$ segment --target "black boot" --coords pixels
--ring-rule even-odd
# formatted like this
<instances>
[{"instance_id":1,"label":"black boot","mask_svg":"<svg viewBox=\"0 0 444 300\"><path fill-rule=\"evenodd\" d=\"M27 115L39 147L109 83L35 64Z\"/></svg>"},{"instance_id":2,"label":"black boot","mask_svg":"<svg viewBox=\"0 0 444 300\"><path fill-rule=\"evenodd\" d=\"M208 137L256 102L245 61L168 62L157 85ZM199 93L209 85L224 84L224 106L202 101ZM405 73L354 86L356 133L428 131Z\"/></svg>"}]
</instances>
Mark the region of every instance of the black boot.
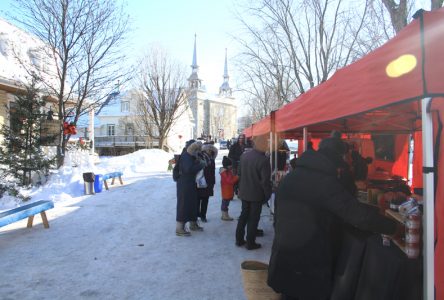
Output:
<instances>
[{"instance_id":1,"label":"black boot","mask_svg":"<svg viewBox=\"0 0 444 300\"><path fill-rule=\"evenodd\" d=\"M240 247L246 244L246 241L244 240L240 240L235 242L236 246Z\"/></svg>"},{"instance_id":2,"label":"black boot","mask_svg":"<svg viewBox=\"0 0 444 300\"><path fill-rule=\"evenodd\" d=\"M261 248L261 244L259 244L254 242L252 243L247 243L246 248L248 250L254 250L260 248Z\"/></svg>"}]
</instances>

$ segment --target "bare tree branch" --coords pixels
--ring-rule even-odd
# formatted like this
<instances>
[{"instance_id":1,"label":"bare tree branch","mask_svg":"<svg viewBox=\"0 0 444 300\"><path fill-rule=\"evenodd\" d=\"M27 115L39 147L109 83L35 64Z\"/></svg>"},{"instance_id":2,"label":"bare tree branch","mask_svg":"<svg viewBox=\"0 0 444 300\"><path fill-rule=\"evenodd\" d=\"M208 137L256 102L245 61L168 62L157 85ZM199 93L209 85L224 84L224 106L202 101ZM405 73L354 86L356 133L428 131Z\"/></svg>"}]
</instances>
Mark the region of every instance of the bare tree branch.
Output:
<instances>
[{"instance_id":1,"label":"bare tree branch","mask_svg":"<svg viewBox=\"0 0 444 300\"><path fill-rule=\"evenodd\" d=\"M123 82L128 80L129 71L124 73L125 68L120 64L125 59L122 49L126 34L128 30L128 18L123 11L123 7L117 6L115 0L15 0L15 5L20 11L20 18L15 18L47 45L41 50L52 59L49 66L40 71L45 74L41 78L51 78L55 80L45 80L46 89L58 99L58 118L64 121L68 119L75 124L80 116L90 110L90 108L99 106L114 88L117 81ZM63 164L63 158L69 136L64 136L61 128L60 138L62 142L58 154L58 162L59 166Z\"/></svg>"},{"instance_id":2,"label":"bare tree branch","mask_svg":"<svg viewBox=\"0 0 444 300\"><path fill-rule=\"evenodd\" d=\"M240 43L244 50L240 55L238 64L244 77L242 90L249 91L252 97L248 100L254 113L265 104L269 106L263 111L264 115L290 101L307 90L327 80L335 70L346 65L356 58L357 54L353 49L360 40L364 26L364 21L367 14L368 0L361 14L351 14L356 8L349 4L345 7L342 0L262 0L258 3L251 2L244 15L248 14L248 18L244 18L242 13L237 17L247 33L234 38ZM359 26L353 25L357 22Z\"/></svg>"},{"instance_id":3,"label":"bare tree branch","mask_svg":"<svg viewBox=\"0 0 444 300\"><path fill-rule=\"evenodd\" d=\"M140 66L136 76L136 84L137 88L140 92L138 100L138 105L140 113L139 123L144 127L144 131L152 138L159 139L159 147L163 148L171 128L184 113L188 107L188 98L186 86L185 67L173 60L165 50L153 47L141 58L139 65Z\"/></svg>"}]
</instances>

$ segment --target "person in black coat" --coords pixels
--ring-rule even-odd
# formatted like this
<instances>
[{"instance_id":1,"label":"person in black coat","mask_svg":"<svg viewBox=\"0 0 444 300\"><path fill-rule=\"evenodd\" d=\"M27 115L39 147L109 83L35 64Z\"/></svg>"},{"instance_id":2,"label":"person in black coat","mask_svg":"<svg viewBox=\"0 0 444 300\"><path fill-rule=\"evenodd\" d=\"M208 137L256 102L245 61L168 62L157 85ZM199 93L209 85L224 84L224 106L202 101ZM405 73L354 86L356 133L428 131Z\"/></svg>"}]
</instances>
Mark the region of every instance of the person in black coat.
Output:
<instances>
[{"instance_id":1,"label":"person in black coat","mask_svg":"<svg viewBox=\"0 0 444 300\"><path fill-rule=\"evenodd\" d=\"M305 151L296 162L296 168L283 179L276 194L275 222L275 233L269 265L268 285L276 291L284 295L283 299L329 299L332 287L333 267L332 241L331 230L337 218L360 229L390 235L394 234L398 230L395 222L381 215L371 208L358 202L344 187L338 178L338 174L343 162L342 156L345 150L343 143L339 138L332 137L322 141L318 151Z\"/></svg>"},{"instance_id":2,"label":"person in black coat","mask_svg":"<svg viewBox=\"0 0 444 300\"><path fill-rule=\"evenodd\" d=\"M176 221L176 235L181 236L189 236L190 232L185 229L185 223L190 221L190 229L196 231L204 230L197 223L198 199L198 195L196 183L196 175L200 170L206 166L205 161L199 159L198 156L202 146L201 142L194 142L194 140L190 140L186 145L182 152L178 163L179 163L180 176L177 180L177 198Z\"/></svg>"},{"instance_id":3,"label":"person in black coat","mask_svg":"<svg viewBox=\"0 0 444 300\"><path fill-rule=\"evenodd\" d=\"M239 165L241 155L242 155L245 150L246 146L245 136L244 134L240 134L236 143L235 143L229 148L229 152L228 156L231 160L232 162L232 166L234 174L237 175L238 163Z\"/></svg>"},{"instance_id":4,"label":"person in black coat","mask_svg":"<svg viewBox=\"0 0 444 300\"><path fill-rule=\"evenodd\" d=\"M217 157L218 149L209 143L203 145L201 154L199 157L206 161L206 166L204 169L204 175L207 186L206 188L198 188L198 217L200 217L201 221L206 223L207 221L206 215L208 206L209 197L214 195L215 175L215 158Z\"/></svg>"},{"instance_id":5,"label":"person in black coat","mask_svg":"<svg viewBox=\"0 0 444 300\"><path fill-rule=\"evenodd\" d=\"M290 150L285 140L280 140L279 143L277 154L277 171L284 171L287 163L287 157ZM275 157L276 153L274 150L271 155L272 155L272 170L274 173L275 167Z\"/></svg>"},{"instance_id":6,"label":"person in black coat","mask_svg":"<svg viewBox=\"0 0 444 300\"><path fill-rule=\"evenodd\" d=\"M262 246L254 241L257 234L257 229L263 204L270 198L272 190L272 186L270 178L271 174L271 169L269 159L265 154L268 143L264 137L256 137L254 140L253 150L246 152L241 156L240 163L239 197L242 201L242 208L236 230L236 245L241 246L245 244L248 250L258 249ZM245 226L247 226L246 241L244 240L245 232Z\"/></svg>"}]
</instances>

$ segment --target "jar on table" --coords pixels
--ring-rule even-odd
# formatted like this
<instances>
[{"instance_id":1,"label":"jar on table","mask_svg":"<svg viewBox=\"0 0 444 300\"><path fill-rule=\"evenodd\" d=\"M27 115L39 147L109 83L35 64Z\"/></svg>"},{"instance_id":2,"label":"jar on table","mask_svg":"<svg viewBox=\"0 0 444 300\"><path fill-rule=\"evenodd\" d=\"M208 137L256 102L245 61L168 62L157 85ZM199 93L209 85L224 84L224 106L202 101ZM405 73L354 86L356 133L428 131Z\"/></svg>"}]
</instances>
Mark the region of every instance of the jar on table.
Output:
<instances>
[{"instance_id":1,"label":"jar on table","mask_svg":"<svg viewBox=\"0 0 444 300\"><path fill-rule=\"evenodd\" d=\"M405 252L409 258L416 258L420 255L421 235L421 215L417 213L414 213L407 215L406 219L405 228Z\"/></svg>"}]
</instances>

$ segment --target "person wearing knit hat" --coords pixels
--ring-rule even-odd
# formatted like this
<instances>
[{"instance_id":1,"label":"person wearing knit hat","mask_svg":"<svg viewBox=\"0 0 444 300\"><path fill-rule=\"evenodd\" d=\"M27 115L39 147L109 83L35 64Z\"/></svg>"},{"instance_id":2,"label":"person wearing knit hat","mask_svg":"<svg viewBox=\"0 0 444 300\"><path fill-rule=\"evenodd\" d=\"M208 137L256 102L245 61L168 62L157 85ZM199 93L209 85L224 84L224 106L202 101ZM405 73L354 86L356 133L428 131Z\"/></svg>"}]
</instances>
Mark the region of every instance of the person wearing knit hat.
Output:
<instances>
[{"instance_id":1,"label":"person wearing knit hat","mask_svg":"<svg viewBox=\"0 0 444 300\"><path fill-rule=\"evenodd\" d=\"M344 160L344 156L349 150L349 145L341 139L341 133L337 131L333 131L330 137L323 139L320 143L318 152L326 157L334 164L338 171L338 179L346 189L349 192L354 196L358 195L357 194L357 187L352 173L349 164Z\"/></svg>"},{"instance_id":2,"label":"person wearing knit hat","mask_svg":"<svg viewBox=\"0 0 444 300\"><path fill-rule=\"evenodd\" d=\"M333 285L332 281L335 262L334 241L340 238L332 233L332 228L337 220L351 225L356 229L389 235L396 235L400 229L396 222L382 215L376 210L359 202L344 186L338 179L338 171L343 161L342 156L346 150L346 146L338 133L321 141L318 151L305 151L295 162L296 168L282 179L277 191L275 214L275 233L269 265L267 284L277 292L283 294L285 299L330 299Z\"/></svg>"},{"instance_id":3,"label":"person wearing knit hat","mask_svg":"<svg viewBox=\"0 0 444 300\"><path fill-rule=\"evenodd\" d=\"M233 221L233 218L229 216L228 212L229 202L233 199L234 195L234 185L239 181L239 177L233 174L232 167L232 161L227 156L223 156L222 163L223 167L220 169L221 183L222 202L221 203L221 214L222 212L221 219L224 221Z\"/></svg>"},{"instance_id":4,"label":"person wearing knit hat","mask_svg":"<svg viewBox=\"0 0 444 300\"><path fill-rule=\"evenodd\" d=\"M331 136L322 140L319 145L318 150L321 153L325 156L337 166L342 166L343 162L344 162L343 157L347 151L347 145L341 138L341 133L336 131L331 132Z\"/></svg>"},{"instance_id":5,"label":"person wearing knit hat","mask_svg":"<svg viewBox=\"0 0 444 300\"><path fill-rule=\"evenodd\" d=\"M232 162L231 159L230 159L226 156L224 156L222 160L222 164L223 168L227 169L230 166L232 166Z\"/></svg>"}]
</instances>

